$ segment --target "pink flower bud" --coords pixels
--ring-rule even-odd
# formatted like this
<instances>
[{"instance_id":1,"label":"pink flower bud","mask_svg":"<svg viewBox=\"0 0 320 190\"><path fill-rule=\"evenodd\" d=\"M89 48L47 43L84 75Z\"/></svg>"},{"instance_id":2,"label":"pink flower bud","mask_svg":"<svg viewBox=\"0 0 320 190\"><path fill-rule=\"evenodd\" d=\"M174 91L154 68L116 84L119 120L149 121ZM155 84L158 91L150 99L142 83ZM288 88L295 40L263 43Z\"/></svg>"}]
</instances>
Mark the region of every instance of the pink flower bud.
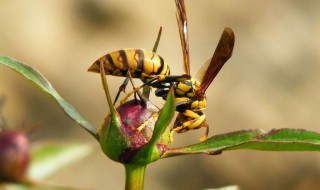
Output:
<instances>
[{"instance_id":1,"label":"pink flower bud","mask_svg":"<svg viewBox=\"0 0 320 190\"><path fill-rule=\"evenodd\" d=\"M0 182L24 182L26 178L25 176L29 163L30 159L29 150L29 142L24 132L20 130L5 130L0 133Z\"/></svg>"}]
</instances>

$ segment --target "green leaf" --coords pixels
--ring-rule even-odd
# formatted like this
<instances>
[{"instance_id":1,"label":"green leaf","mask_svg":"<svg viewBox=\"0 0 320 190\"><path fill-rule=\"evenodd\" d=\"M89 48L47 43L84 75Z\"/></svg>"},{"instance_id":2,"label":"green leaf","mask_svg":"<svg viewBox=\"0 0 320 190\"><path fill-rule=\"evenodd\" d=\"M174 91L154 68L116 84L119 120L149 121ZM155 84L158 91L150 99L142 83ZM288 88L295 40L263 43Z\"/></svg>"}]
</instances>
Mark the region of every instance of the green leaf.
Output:
<instances>
[{"instance_id":1,"label":"green leaf","mask_svg":"<svg viewBox=\"0 0 320 190\"><path fill-rule=\"evenodd\" d=\"M320 151L320 134L318 133L305 130L301 129L274 129L268 132L266 132L260 129L256 129L254 130L248 130L238 131L231 133L223 134L212 137L203 142L188 146L187 147L170 149L165 153L164 157L168 157L181 155L188 154L195 154L202 153L212 155L219 154L227 150L247 149L267 151Z\"/></svg>"},{"instance_id":2,"label":"green leaf","mask_svg":"<svg viewBox=\"0 0 320 190\"><path fill-rule=\"evenodd\" d=\"M96 138L96 129L78 113L74 107L63 99L53 87L49 81L38 71L34 68L25 64L8 57L0 55L0 63L12 69L29 81L34 85L41 91L59 105L68 116L86 130L93 136Z\"/></svg>"},{"instance_id":3,"label":"green leaf","mask_svg":"<svg viewBox=\"0 0 320 190\"><path fill-rule=\"evenodd\" d=\"M302 129L273 129L266 134L262 134L256 137L258 140L253 140L249 142L244 143L234 147L227 148L226 150L247 149L259 150L272 151L320 151L320 134L315 132L309 131Z\"/></svg>"},{"instance_id":4,"label":"green leaf","mask_svg":"<svg viewBox=\"0 0 320 190\"><path fill-rule=\"evenodd\" d=\"M67 166L81 160L92 153L93 149L90 145L86 144L68 143L55 143L53 142L49 143L40 143L32 149L31 162L30 167L28 171L28 177L33 180L42 180L47 178L51 176L57 172L63 169Z\"/></svg>"}]
</instances>

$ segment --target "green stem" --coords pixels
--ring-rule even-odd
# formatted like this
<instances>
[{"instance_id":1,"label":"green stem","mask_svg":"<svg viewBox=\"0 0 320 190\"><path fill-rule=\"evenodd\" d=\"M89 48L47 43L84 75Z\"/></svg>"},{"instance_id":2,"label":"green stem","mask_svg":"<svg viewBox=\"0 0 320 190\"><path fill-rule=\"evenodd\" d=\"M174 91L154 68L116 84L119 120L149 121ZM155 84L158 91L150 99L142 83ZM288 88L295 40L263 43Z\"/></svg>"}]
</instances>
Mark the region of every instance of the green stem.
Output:
<instances>
[{"instance_id":1,"label":"green stem","mask_svg":"<svg viewBox=\"0 0 320 190\"><path fill-rule=\"evenodd\" d=\"M125 165L126 175L126 181L125 190L143 190L146 165L128 164Z\"/></svg>"}]
</instances>

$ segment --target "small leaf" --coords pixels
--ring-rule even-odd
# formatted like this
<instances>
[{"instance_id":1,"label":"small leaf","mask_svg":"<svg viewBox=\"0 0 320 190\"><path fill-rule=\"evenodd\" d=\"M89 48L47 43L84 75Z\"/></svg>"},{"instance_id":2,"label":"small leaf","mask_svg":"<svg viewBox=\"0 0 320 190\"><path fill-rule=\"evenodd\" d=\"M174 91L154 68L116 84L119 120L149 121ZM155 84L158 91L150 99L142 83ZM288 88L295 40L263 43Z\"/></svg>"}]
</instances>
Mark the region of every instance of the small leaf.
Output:
<instances>
[{"instance_id":1,"label":"small leaf","mask_svg":"<svg viewBox=\"0 0 320 190\"><path fill-rule=\"evenodd\" d=\"M34 68L32 67L5 56L0 55L0 63L12 69L29 81L45 94L58 104L68 116L86 130L93 136L96 138L96 129L78 113L74 107L63 99L53 87L49 81L38 71Z\"/></svg>"},{"instance_id":2,"label":"small leaf","mask_svg":"<svg viewBox=\"0 0 320 190\"><path fill-rule=\"evenodd\" d=\"M47 178L51 176L57 172L63 169L68 165L72 164L82 159L91 154L93 150L91 146L87 144L81 144L71 143L67 144L57 143L39 143L32 152L32 159L28 174L29 177L34 180L42 180Z\"/></svg>"},{"instance_id":3,"label":"small leaf","mask_svg":"<svg viewBox=\"0 0 320 190\"><path fill-rule=\"evenodd\" d=\"M196 144L181 148L168 149L163 157L168 157L187 154L194 154L203 153L213 155L222 153L222 151L231 150L244 149L248 149L268 151L320 151L320 134L318 133L305 130L301 129L274 129L268 132L266 132L260 129L254 130L248 130L238 131L231 133L223 134L214 136L208 139L204 142Z\"/></svg>"}]
</instances>

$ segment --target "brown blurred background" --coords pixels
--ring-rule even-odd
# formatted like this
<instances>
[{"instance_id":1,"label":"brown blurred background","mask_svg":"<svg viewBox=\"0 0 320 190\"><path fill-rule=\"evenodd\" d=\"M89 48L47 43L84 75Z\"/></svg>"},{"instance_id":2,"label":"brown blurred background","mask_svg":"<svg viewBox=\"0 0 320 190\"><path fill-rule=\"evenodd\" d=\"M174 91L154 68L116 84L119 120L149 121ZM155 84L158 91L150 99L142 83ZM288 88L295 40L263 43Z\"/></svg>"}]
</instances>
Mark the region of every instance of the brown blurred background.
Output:
<instances>
[{"instance_id":1,"label":"brown blurred background","mask_svg":"<svg viewBox=\"0 0 320 190\"><path fill-rule=\"evenodd\" d=\"M274 128L305 128L319 132L320 92L319 86L320 82L320 1L305 0L263 1L246 0L236 1L200 0L196 1L186 0L189 28L191 67L193 75L212 54L224 27L229 26L235 31L236 42L233 56L222 70L207 92L208 106L206 112L212 135L241 129L260 128L267 130ZM91 0L49 1L33 0L26 1L10 0L0 1L0 54L8 55L35 67L43 73L66 100L73 104L85 118L98 127L108 110L98 74L86 73L87 68L102 55L115 50L132 47L151 49L159 27L163 25L163 33L158 51L169 63L173 73L183 73L182 55L175 15L175 5L173 0L131 0L105 1ZM207 156L199 155L174 158L156 162L148 167L145 185L146 189L201 189L236 184L245 189L277 190L284 189L315 189L320 186L320 154L312 152L263 152L245 150L241 151L226 152L218 156ZM0 96L8 97L3 112L9 126L32 125L37 124L41 126L30 136L35 141L46 139L73 140L97 144L85 131L68 119L60 109L45 96L12 71L0 65ZM96 146L96 154L56 175L50 181L76 187L101 190L106 189L123 189L124 171L122 166L107 159ZM174 146L187 145L198 141L204 131L199 130L175 136ZM108 77L114 95L123 79ZM164 102L157 98L153 98L161 106Z\"/></svg>"}]
</instances>

